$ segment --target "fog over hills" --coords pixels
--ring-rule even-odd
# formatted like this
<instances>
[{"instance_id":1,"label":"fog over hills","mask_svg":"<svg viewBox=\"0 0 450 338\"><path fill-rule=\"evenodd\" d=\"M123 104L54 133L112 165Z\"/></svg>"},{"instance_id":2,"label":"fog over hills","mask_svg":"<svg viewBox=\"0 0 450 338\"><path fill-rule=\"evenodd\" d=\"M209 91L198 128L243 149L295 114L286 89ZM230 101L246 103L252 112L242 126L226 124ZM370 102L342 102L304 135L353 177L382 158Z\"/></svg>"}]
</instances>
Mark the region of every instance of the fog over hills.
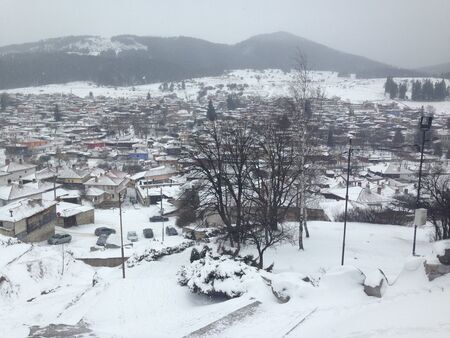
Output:
<instances>
[{"instance_id":1,"label":"fog over hills","mask_svg":"<svg viewBox=\"0 0 450 338\"><path fill-rule=\"evenodd\" d=\"M0 47L0 89L79 81L91 81L104 85L135 85L154 82L180 80L192 77L217 75L231 69L253 68L257 69L276 68L288 71L295 66L295 58L299 49L307 58L309 67L313 70L321 70L334 71L345 74L354 73L361 77L412 76L419 75L420 71L413 71L394 67L362 57L339 51L303 38L283 32L255 36L236 44L221 44L184 36L167 38L146 36L123 35L106 38L95 36L72 36L43 40L36 42Z\"/></svg>"}]
</instances>

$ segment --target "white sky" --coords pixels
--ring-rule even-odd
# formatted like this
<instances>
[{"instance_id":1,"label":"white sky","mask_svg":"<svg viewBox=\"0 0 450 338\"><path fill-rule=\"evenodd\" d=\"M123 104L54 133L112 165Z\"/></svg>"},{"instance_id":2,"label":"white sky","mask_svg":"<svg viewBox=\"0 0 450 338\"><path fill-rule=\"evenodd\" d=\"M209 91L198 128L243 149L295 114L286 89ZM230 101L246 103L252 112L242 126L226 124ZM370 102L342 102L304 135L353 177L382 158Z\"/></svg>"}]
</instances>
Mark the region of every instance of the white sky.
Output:
<instances>
[{"instance_id":1,"label":"white sky","mask_svg":"<svg viewBox=\"0 0 450 338\"><path fill-rule=\"evenodd\" d=\"M450 0L0 0L0 45L34 41L46 38L70 35L94 35L109 36L123 34L166 36L192 36L216 42L233 43L257 34L279 31L287 31L343 51L361 55L398 66L413 67L450 62Z\"/></svg>"}]
</instances>

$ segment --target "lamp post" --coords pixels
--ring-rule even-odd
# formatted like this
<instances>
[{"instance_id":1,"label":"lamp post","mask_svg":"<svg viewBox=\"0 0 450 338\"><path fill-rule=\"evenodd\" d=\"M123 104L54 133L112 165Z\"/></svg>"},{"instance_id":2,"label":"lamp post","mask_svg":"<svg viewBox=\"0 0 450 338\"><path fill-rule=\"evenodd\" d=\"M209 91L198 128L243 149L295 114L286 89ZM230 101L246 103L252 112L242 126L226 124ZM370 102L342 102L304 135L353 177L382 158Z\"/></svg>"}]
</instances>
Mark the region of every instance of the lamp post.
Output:
<instances>
[{"instance_id":1,"label":"lamp post","mask_svg":"<svg viewBox=\"0 0 450 338\"><path fill-rule=\"evenodd\" d=\"M426 132L430 130L433 118L432 116L421 116L419 123L419 128L422 132L421 152L419 170L419 174L417 191L416 208L419 209L420 205L420 195L422 176L423 159L424 155L424 151ZM413 246L412 253L414 257L416 254L416 245L417 227L418 225L415 219L414 229Z\"/></svg>"},{"instance_id":2,"label":"lamp post","mask_svg":"<svg viewBox=\"0 0 450 338\"><path fill-rule=\"evenodd\" d=\"M123 236L122 217L122 198L120 192L119 193L119 209L120 229L121 245L121 249L122 267L122 271L123 279L125 279L125 259L124 255Z\"/></svg>"},{"instance_id":3,"label":"lamp post","mask_svg":"<svg viewBox=\"0 0 450 338\"><path fill-rule=\"evenodd\" d=\"M344 265L345 248L346 234L347 217L348 203L348 192L349 188L350 170L352 146L351 138L349 138L349 148L348 152L347 169L346 191L345 201L344 222L343 239L342 246L341 265Z\"/></svg>"}]
</instances>

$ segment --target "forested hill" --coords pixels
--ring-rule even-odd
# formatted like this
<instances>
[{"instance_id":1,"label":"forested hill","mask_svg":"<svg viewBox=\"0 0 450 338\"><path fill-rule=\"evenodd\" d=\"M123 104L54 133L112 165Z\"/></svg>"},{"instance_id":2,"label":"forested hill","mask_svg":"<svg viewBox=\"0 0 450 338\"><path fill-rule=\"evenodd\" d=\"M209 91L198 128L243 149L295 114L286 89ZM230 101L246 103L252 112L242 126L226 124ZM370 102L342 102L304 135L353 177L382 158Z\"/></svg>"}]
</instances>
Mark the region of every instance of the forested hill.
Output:
<instances>
[{"instance_id":1,"label":"forested hill","mask_svg":"<svg viewBox=\"0 0 450 338\"><path fill-rule=\"evenodd\" d=\"M214 43L189 37L176 37L170 38L123 35L110 38L103 38L95 36L74 36L43 40L38 42L0 47L0 89L42 85L52 83L64 83L74 81L92 81L99 84L120 86L127 85L135 85L154 82L178 80L194 77L218 75L229 69L253 68L257 69L274 68L289 70L295 65L295 57L299 49L307 58L309 67L314 70L336 71L344 74L355 73L360 77L415 76L418 72L397 68L362 57L342 52L300 37L287 33L279 32L255 36L239 43L231 45Z\"/></svg>"}]
</instances>

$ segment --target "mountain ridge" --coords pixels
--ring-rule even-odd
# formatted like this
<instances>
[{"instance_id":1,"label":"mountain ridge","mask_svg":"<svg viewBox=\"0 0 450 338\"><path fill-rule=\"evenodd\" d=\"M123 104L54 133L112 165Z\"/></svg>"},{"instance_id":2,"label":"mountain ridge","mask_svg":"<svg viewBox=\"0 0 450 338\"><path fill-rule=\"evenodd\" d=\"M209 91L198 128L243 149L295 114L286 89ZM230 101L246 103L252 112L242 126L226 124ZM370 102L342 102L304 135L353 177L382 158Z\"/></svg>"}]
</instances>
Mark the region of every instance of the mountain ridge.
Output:
<instances>
[{"instance_id":1,"label":"mountain ridge","mask_svg":"<svg viewBox=\"0 0 450 338\"><path fill-rule=\"evenodd\" d=\"M294 58L299 48L307 56L308 64L312 70L333 71L345 74L354 73L361 77L418 76L420 72L398 68L352 54L343 52L287 32L276 32L256 35L240 42L233 44L214 43L206 40L186 36L170 37L140 36L127 34L119 35L108 38L92 35L72 36L48 39L22 44L11 45L0 47L0 89L31 86L53 83L61 83L75 81L91 81L104 85L135 85L154 82L176 81L192 77L221 75L225 70L251 68L257 69L276 68L288 71L295 66Z\"/></svg>"}]
</instances>

